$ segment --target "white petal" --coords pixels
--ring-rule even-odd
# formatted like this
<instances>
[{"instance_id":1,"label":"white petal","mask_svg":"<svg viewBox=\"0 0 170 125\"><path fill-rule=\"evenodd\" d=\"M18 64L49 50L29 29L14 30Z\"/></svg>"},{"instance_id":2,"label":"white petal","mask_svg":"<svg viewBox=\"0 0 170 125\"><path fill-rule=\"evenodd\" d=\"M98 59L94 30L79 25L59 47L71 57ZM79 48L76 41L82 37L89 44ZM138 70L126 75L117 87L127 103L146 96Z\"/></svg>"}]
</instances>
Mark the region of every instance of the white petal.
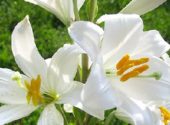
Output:
<instances>
[{"instance_id":1,"label":"white petal","mask_svg":"<svg viewBox=\"0 0 170 125\"><path fill-rule=\"evenodd\" d=\"M84 105L85 104L83 99L82 101L82 96L83 84L78 82L75 82L73 83L74 85L67 94L64 95L58 103L65 104L69 103L70 104L86 112L91 115L96 117L100 119L104 119L104 111L106 110L96 107L92 107ZM88 103L87 101L86 103Z\"/></svg>"},{"instance_id":2,"label":"white petal","mask_svg":"<svg viewBox=\"0 0 170 125\"><path fill-rule=\"evenodd\" d=\"M65 20L65 21L69 21L68 22L72 20L72 22L75 18L74 14L73 1L74 0L68 0L70 1L66 0L60 0L62 8L62 10L64 14L63 17L64 15L66 19Z\"/></svg>"},{"instance_id":3,"label":"white petal","mask_svg":"<svg viewBox=\"0 0 170 125\"><path fill-rule=\"evenodd\" d=\"M143 104L143 103L136 100L132 100L128 98L125 95L121 98L124 98L124 101L120 107L118 107L118 109L115 114L118 118L134 125L159 125L155 123L158 121L157 120L151 113L151 112L147 107L147 106Z\"/></svg>"},{"instance_id":4,"label":"white petal","mask_svg":"<svg viewBox=\"0 0 170 125\"><path fill-rule=\"evenodd\" d=\"M69 33L73 40L79 45L80 45L80 47L88 53L92 60L93 60L97 57L95 56L98 55L100 46L101 38L103 34L103 30L98 26L90 22L80 21L73 23L69 28Z\"/></svg>"},{"instance_id":5,"label":"white petal","mask_svg":"<svg viewBox=\"0 0 170 125\"><path fill-rule=\"evenodd\" d=\"M0 103L7 104L25 104L27 103L26 96L26 91L22 88L17 85L17 83L10 84L6 83L4 82L6 81L0 81Z\"/></svg>"},{"instance_id":6,"label":"white petal","mask_svg":"<svg viewBox=\"0 0 170 125\"><path fill-rule=\"evenodd\" d=\"M74 17L73 4L72 0L67 1L69 0L25 0L25 1L38 5L43 8L52 13L65 24L69 24L73 19L74 21Z\"/></svg>"},{"instance_id":7,"label":"white petal","mask_svg":"<svg viewBox=\"0 0 170 125\"><path fill-rule=\"evenodd\" d=\"M163 55L162 56L163 60L169 65L170 65L170 58L168 54L166 53Z\"/></svg>"},{"instance_id":8,"label":"white petal","mask_svg":"<svg viewBox=\"0 0 170 125\"><path fill-rule=\"evenodd\" d=\"M123 13L133 13L137 14L142 15L152 10L153 10L168 0L133 0L120 12Z\"/></svg>"},{"instance_id":9,"label":"white petal","mask_svg":"<svg viewBox=\"0 0 170 125\"><path fill-rule=\"evenodd\" d=\"M77 69L79 61L79 56L81 52L79 50L76 45L65 45L64 47L59 49L54 55L52 58L51 63L48 69L48 75L47 73L48 81L47 87L48 85L50 89L54 90L54 89L60 94L61 94L66 91L69 87L70 81L72 81L74 78L76 74Z\"/></svg>"},{"instance_id":10,"label":"white petal","mask_svg":"<svg viewBox=\"0 0 170 125\"><path fill-rule=\"evenodd\" d=\"M38 51L34 42L34 38L30 22L29 23L29 18L27 15L24 20L23 20L19 23L18 24L15 28L12 34L12 48L13 54L18 65L25 74L36 79L37 75L41 75L44 79L45 78L46 72L46 65L45 61L41 56Z\"/></svg>"},{"instance_id":11,"label":"white petal","mask_svg":"<svg viewBox=\"0 0 170 125\"><path fill-rule=\"evenodd\" d=\"M3 105L5 106L1 106L0 109L0 125L6 124L11 122L25 117L32 113L36 108L34 106L30 105Z\"/></svg>"},{"instance_id":12,"label":"white petal","mask_svg":"<svg viewBox=\"0 0 170 125\"><path fill-rule=\"evenodd\" d=\"M170 70L169 66L160 59L155 57L151 58L150 56L150 60L148 64L149 65L149 69L140 75L149 75L154 73L155 72L161 73L162 76L161 76L160 80L156 80L155 78L132 78L124 82L120 82L120 80L114 77L112 80L113 80L113 86L115 87L124 93L129 97L133 97L134 99L143 100L152 100L156 101L163 100L170 100L170 92L169 94L170 88L170 77L169 79L170 74Z\"/></svg>"},{"instance_id":13,"label":"white petal","mask_svg":"<svg viewBox=\"0 0 170 125\"><path fill-rule=\"evenodd\" d=\"M65 94L61 95L60 100L59 99L57 103L62 104L70 104L79 108L82 106L81 98L81 94L83 87L84 84L79 82L74 81L74 83L73 81L69 87L68 86L69 90L68 88L67 91Z\"/></svg>"},{"instance_id":14,"label":"white petal","mask_svg":"<svg viewBox=\"0 0 170 125\"><path fill-rule=\"evenodd\" d=\"M63 1L59 0L49 0L51 1L47 0L26 0L24 1L28 2L38 5L43 8L57 16L62 22L65 22L65 20L63 16L64 14L62 9L62 5L61 2Z\"/></svg>"},{"instance_id":15,"label":"white petal","mask_svg":"<svg viewBox=\"0 0 170 125\"><path fill-rule=\"evenodd\" d=\"M160 57L161 56L170 49L170 45L163 39L159 32L155 30L151 30L151 31L144 32L142 36L141 34L140 43L137 45L139 46L135 48L137 49L132 53L137 54L148 54L154 56Z\"/></svg>"},{"instance_id":16,"label":"white petal","mask_svg":"<svg viewBox=\"0 0 170 125\"><path fill-rule=\"evenodd\" d=\"M138 15L128 15L116 14L114 15L105 15L99 18L97 22L99 23L103 22L105 23L104 36L102 44L102 50L104 54L110 52L114 50L114 53L117 52L118 49L120 54L121 53L120 49L124 47L124 50L121 51L125 51L125 47L126 45L126 50L129 50L129 48L133 50L135 45L138 44L138 40L140 35L141 35L143 28L143 23L141 19ZM128 47L127 45L128 43Z\"/></svg>"},{"instance_id":17,"label":"white petal","mask_svg":"<svg viewBox=\"0 0 170 125\"><path fill-rule=\"evenodd\" d=\"M9 69L4 68L0 68L0 81L3 81L9 84L10 83L12 83L13 85L14 81L12 80L12 76L16 73L15 72Z\"/></svg>"},{"instance_id":18,"label":"white petal","mask_svg":"<svg viewBox=\"0 0 170 125\"><path fill-rule=\"evenodd\" d=\"M36 125L64 125L64 121L62 116L59 111L56 110L58 109L56 109L54 104L50 104L46 106L40 117L38 121L38 124Z\"/></svg>"},{"instance_id":19,"label":"white petal","mask_svg":"<svg viewBox=\"0 0 170 125\"><path fill-rule=\"evenodd\" d=\"M117 14L115 15L105 15L101 17L98 21L99 23L104 22L105 22L104 38L103 37L102 47L102 51L104 54L104 60L106 67L108 67L112 66L123 56L128 53L134 52L133 51L140 42L140 37L143 31L143 23L141 19L138 15L127 15Z\"/></svg>"},{"instance_id":20,"label":"white petal","mask_svg":"<svg viewBox=\"0 0 170 125\"><path fill-rule=\"evenodd\" d=\"M105 78L103 69L102 68L101 62L100 61L93 64L91 71L91 72L83 90L82 96L83 100L83 105L85 108L88 108L92 116L93 115L101 119L103 119L103 118L100 114L96 114L94 114L98 112L91 112L94 111L92 110L96 111L96 109L100 109L98 111L99 113L104 110L106 110L114 107L120 104L119 99L119 93L115 90L112 87L110 82ZM86 112L88 112L87 109L86 110Z\"/></svg>"},{"instance_id":21,"label":"white petal","mask_svg":"<svg viewBox=\"0 0 170 125\"><path fill-rule=\"evenodd\" d=\"M119 80L115 81L114 81L117 87L117 89L121 90L122 92L126 93L127 96L140 100L148 100L146 101L152 100L156 101L163 100L170 100L170 95L169 90L170 92L170 87L169 83L159 80L150 79L134 78L135 79L131 79L124 83L120 82Z\"/></svg>"}]
</instances>

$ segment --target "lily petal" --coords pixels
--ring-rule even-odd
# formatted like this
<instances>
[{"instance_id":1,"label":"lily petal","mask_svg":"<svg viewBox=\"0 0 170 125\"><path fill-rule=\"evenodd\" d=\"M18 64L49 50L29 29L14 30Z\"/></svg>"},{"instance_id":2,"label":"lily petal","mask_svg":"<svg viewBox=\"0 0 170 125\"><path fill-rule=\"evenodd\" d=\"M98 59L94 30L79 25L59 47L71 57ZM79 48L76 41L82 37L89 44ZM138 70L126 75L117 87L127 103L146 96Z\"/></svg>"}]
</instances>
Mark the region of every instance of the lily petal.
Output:
<instances>
[{"instance_id":1,"label":"lily petal","mask_svg":"<svg viewBox=\"0 0 170 125\"><path fill-rule=\"evenodd\" d=\"M41 7L52 13L57 16L59 20L60 19L63 23L67 25L71 23L71 22L75 20L74 9L73 4L73 0L49 0L51 1L47 0L26 0L24 1L39 5ZM78 11L81 8L85 1L86 0L79 0L77 1Z\"/></svg>"},{"instance_id":2,"label":"lily petal","mask_svg":"<svg viewBox=\"0 0 170 125\"><path fill-rule=\"evenodd\" d=\"M1 106L0 109L0 124L3 125L11 122L25 117L32 113L36 108L34 106L30 105L3 105L5 106Z\"/></svg>"},{"instance_id":3,"label":"lily petal","mask_svg":"<svg viewBox=\"0 0 170 125\"><path fill-rule=\"evenodd\" d=\"M125 83L120 82L120 80L115 78L111 80L113 80L113 85L118 89L124 93L126 93L126 95L135 99L141 100L145 100L147 101L151 100L158 101L165 100L169 101L170 99L170 92L169 94L170 88L170 79L169 77L170 73L169 66L158 58L150 58L150 64L148 64L150 67L147 71L140 75L147 75L151 74L155 72L160 72L162 76L161 75L161 79L157 80L154 78L132 78L127 81L123 82ZM159 70L158 68L159 66Z\"/></svg>"},{"instance_id":4,"label":"lily petal","mask_svg":"<svg viewBox=\"0 0 170 125\"><path fill-rule=\"evenodd\" d=\"M119 97L119 95L117 91L112 88L111 84L105 77L103 69L101 64L101 60L99 59L98 61L94 63L90 73L89 78L88 78L84 88L83 87L82 96L83 105L86 109L86 112L90 113L96 117L103 119L104 117L104 113L101 113L102 111L113 108L118 105L120 104ZM96 113L100 113L101 114L96 114ZM95 111L96 112L91 112L93 111ZM98 108L98 112L97 110ZM89 110L90 112L88 112Z\"/></svg>"},{"instance_id":5,"label":"lily petal","mask_svg":"<svg viewBox=\"0 0 170 125\"><path fill-rule=\"evenodd\" d=\"M120 107L115 111L115 115L117 118L127 122L128 123L132 124L133 125L160 125L155 123L157 123L157 119L155 118L154 117L149 109L146 105L139 101L130 99L131 98L127 98L125 95L121 98L124 98L124 101Z\"/></svg>"},{"instance_id":6,"label":"lily petal","mask_svg":"<svg viewBox=\"0 0 170 125\"><path fill-rule=\"evenodd\" d=\"M54 104L50 104L46 106L41 115L38 121L38 124L36 125L64 125L64 121L62 116L58 110L56 109Z\"/></svg>"},{"instance_id":7,"label":"lily petal","mask_svg":"<svg viewBox=\"0 0 170 125\"><path fill-rule=\"evenodd\" d=\"M46 0L26 0L24 1L28 2L38 5L43 8L52 13L59 19L64 23L67 23L65 21L65 17L63 16L64 14L62 7L62 3L61 2L63 1L59 0L50 0L52 1Z\"/></svg>"},{"instance_id":8,"label":"lily petal","mask_svg":"<svg viewBox=\"0 0 170 125\"><path fill-rule=\"evenodd\" d=\"M67 90L71 80L72 82L74 78L75 77L79 61L79 56L81 52L79 50L76 45L65 45L65 46L57 51L54 55L51 60L51 63L48 69L47 78L48 78L48 82L47 87L48 85L49 89L55 90L57 93L62 94Z\"/></svg>"},{"instance_id":9,"label":"lily petal","mask_svg":"<svg viewBox=\"0 0 170 125\"><path fill-rule=\"evenodd\" d=\"M104 36L102 44L102 51L105 53L107 53L121 47L122 46L126 46L123 44L126 44L128 40L128 46L129 44L133 45L134 44L136 45L140 35L143 29L143 23L141 19L138 15L128 15L116 14L114 15L105 15L99 18L97 22L99 23L104 22L105 22ZM131 40L131 44L130 42ZM126 47L127 49L127 46Z\"/></svg>"},{"instance_id":10,"label":"lily petal","mask_svg":"<svg viewBox=\"0 0 170 125\"><path fill-rule=\"evenodd\" d=\"M135 14L133 13L137 14L142 15L148 12L153 10L168 0L132 0L126 7L122 9L120 13L126 13L131 14L131 13Z\"/></svg>"},{"instance_id":11,"label":"lily petal","mask_svg":"<svg viewBox=\"0 0 170 125\"><path fill-rule=\"evenodd\" d=\"M137 48L136 46L136 50L133 52L135 56L136 55L141 53L144 54L148 54L153 56L160 57L164 54L170 49L170 45L164 40L158 31L154 30L149 30L151 31L144 32L142 36L141 35L140 43L139 43Z\"/></svg>"},{"instance_id":12,"label":"lily petal","mask_svg":"<svg viewBox=\"0 0 170 125\"><path fill-rule=\"evenodd\" d=\"M82 83L76 82L75 82L71 84L74 85L67 94L64 95L59 102L61 104L66 104L68 103L86 112L91 115L96 117L100 119L104 119L104 112L105 110L101 108L97 107L94 107L92 104L92 107L85 104L89 102L84 102L86 101L81 98L84 98L82 94L83 87ZM94 102L96 101L94 97L93 100L94 98ZM90 103L89 105L91 105Z\"/></svg>"},{"instance_id":13,"label":"lily petal","mask_svg":"<svg viewBox=\"0 0 170 125\"><path fill-rule=\"evenodd\" d=\"M81 93L84 85L83 83L74 81L74 82L71 83L67 90L67 92L61 96L57 103L62 104L70 104L76 107L81 108L82 104L81 99Z\"/></svg>"},{"instance_id":14,"label":"lily petal","mask_svg":"<svg viewBox=\"0 0 170 125\"><path fill-rule=\"evenodd\" d=\"M170 65L170 58L168 54L166 53L163 55L162 56L163 60L169 65Z\"/></svg>"},{"instance_id":15,"label":"lily petal","mask_svg":"<svg viewBox=\"0 0 170 125\"><path fill-rule=\"evenodd\" d=\"M98 26L90 22L82 21L78 21L74 23L69 27L69 33L71 37L84 51L88 53L92 60L94 60L99 52L100 44L102 38L103 32L103 30Z\"/></svg>"},{"instance_id":16,"label":"lily petal","mask_svg":"<svg viewBox=\"0 0 170 125\"><path fill-rule=\"evenodd\" d=\"M12 34L12 48L13 54L18 65L24 73L28 76L32 78L36 78L38 74L42 76L42 78L45 78L46 74L46 69L47 69L45 61L41 56L38 51L34 42L34 38L31 26L29 21L29 17L27 15L15 28Z\"/></svg>"},{"instance_id":17,"label":"lily petal","mask_svg":"<svg viewBox=\"0 0 170 125\"><path fill-rule=\"evenodd\" d=\"M23 88L19 87L20 86L16 84L18 83L9 84L5 82L7 81L0 81L0 103L7 104L27 104L26 96L26 92Z\"/></svg>"}]
</instances>

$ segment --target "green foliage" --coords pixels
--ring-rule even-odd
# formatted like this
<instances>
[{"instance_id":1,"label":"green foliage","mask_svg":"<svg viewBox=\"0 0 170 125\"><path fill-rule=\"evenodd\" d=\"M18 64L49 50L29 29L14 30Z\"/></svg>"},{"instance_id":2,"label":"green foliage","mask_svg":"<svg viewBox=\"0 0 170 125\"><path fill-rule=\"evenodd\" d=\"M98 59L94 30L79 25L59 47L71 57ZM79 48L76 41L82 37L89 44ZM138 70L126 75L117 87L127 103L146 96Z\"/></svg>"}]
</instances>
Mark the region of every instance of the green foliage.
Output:
<instances>
[{"instance_id":1,"label":"green foliage","mask_svg":"<svg viewBox=\"0 0 170 125\"><path fill-rule=\"evenodd\" d=\"M50 58L56 51L60 47L65 43L70 43L71 41L68 35L67 30L64 26L55 16L41 8L32 4L24 2L24 0L0 0L0 67L12 68L14 70L19 70L14 60L11 49L11 34L16 24L23 19L26 15L30 15L30 20L32 25L37 46L40 52L44 58ZM143 16L145 26L145 30L155 29L160 31L160 32L166 41L170 41L170 1L169 1L157 9ZM131 0L98 0L98 13L97 18L104 14L110 14L117 13ZM39 110L33 114L34 115L21 120L15 122L8 125L35 125L41 110ZM81 18L87 21L87 16L84 5L81 11ZM117 125L127 125L119 121L115 118L113 118L112 124ZM66 116L70 118L70 122L74 120L74 117L69 114ZM90 121L92 125L99 123L94 123L94 117ZM25 46L25 50L27 49ZM71 124L74 125L74 123ZM102 121L97 121L100 122Z\"/></svg>"}]
</instances>

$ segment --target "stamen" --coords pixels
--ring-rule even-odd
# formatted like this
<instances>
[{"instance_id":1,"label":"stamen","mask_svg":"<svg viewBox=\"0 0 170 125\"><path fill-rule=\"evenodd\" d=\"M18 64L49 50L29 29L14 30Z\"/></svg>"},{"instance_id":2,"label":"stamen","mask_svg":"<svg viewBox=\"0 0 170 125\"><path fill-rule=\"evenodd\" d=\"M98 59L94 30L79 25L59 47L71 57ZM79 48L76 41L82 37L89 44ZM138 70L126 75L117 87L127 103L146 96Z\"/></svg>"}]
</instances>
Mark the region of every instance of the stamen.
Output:
<instances>
[{"instance_id":1,"label":"stamen","mask_svg":"<svg viewBox=\"0 0 170 125\"><path fill-rule=\"evenodd\" d=\"M166 108L162 106L160 107L159 108L161 112L162 118L163 116L163 121L164 125L168 125L168 124L170 121L170 111Z\"/></svg>"},{"instance_id":2,"label":"stamen","mask_svg":"<svg viewBox=\"0 0 170 125\"><path fill-rule=\"evenodd\" d=\"M122 66L124 66L125 63L129 60L130 56L129 55L125 55L117 64L116 67L118 71Z\"/></svg>"},{"instance_id":3,"label":"stamen","mask_svg":"<svg viewBox=\"0 0 170 125\"><path fill-rule=\"evenodd\" d=\"M140 58L142 59L130 60L126 61L126 64L125 62L124 66L121 67L117 73L117 75L121 75L126 71L132 67L140 65L145 63L149 61L149 58Z\"/></svg>"},{"instance_id":4,"label":"stamen","mask_svg":"<svg viewBox=\"0 0 170 125\"><path fill-rule=\"evenodd\" d=\"M131 71L123 75L120 80L123 82L128 80L129 79L137 76L147 70L149 67L148 65L143 65L139 67L134 69L134 70Z\"/></svg>"},{"instance_id":5,"label":"stamen","mask_svg":"<svg viewBox=\"0 0 170 125\"><path fill-rule=\"evenodd\" d=\"M31 99L33 104L33 105L37 106L38 104L42 103L43 99L40 92L41 80L40 74L39 76L38 74L37 79L32 79L30 85L28 81L25 81L25 85L28 91L27 95L26 99L27 98L28 103L30 103Z\"/></svg>"},{"instance_id":6,"label":"stamen","mask_svg":"<svg viewBox=\"0 0 170 125\"><path fill-rule=\"evenodd\" d=\"M130 68L134 66L134 64L128 64L130 65L126 65L122 67L118 72L117 70L117 75L121 75Z\"/></svg>"}]
</instances>

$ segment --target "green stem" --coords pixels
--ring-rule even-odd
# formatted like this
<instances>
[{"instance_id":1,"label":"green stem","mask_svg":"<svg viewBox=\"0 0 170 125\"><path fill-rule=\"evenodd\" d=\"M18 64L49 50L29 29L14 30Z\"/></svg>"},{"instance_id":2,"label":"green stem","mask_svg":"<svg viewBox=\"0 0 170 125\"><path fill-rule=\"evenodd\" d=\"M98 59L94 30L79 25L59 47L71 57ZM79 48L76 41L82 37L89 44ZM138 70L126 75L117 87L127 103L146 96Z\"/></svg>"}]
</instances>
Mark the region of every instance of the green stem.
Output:
<instances>
[{"instance_id":1,"label":"green stem","mask_svg":"<svg viewBox=\"0 0 170 125\"><path fill-rule=\"evenodd\" d=\"M58 109L61 113L64 119L64 125L69 125L65 114L64 111L60 105L57 105Z\"/></svg>"},{"instance_id":2,"label":"green stem","mask_svg":"<svg viewBox=\"0 0 170 125\"><path fill-rule=\"evenodd\" d=\"M84 120L84 124L82 125L88 125L88 123L90 119L90 115L86 113L85 116Z\"/></svg>"},{"instance_id":3,"label":"green stem","mask_svg":"<svg viewBox=\"0 0 170 125\"><path fill-rule=\"evenodd\" d=\"M92 22L94 22L96 12L97 6L97 0L90 0L90 7L89 20Z\"/></svg>"},{"instance_id":4,"label":"green stem","mask_svg":"<svg viewBox=\"0 0 170 125\"><path fill-rule=\"evenodd\" d=\"M106 119L104 123L104 125L109 125L112 124L110 123L114 121L112 120L116 117L114 117L114 112L116 111L113 111L113 113L112 111Z\"/></svg>"},{"instance_id":5,"label":"green stem","mask_svg":"<svg viewBox=\"0 0 170 125\"><path fill-rule=\"evenodd\" d=\"M88 69L89 71L88 64L88 58L87 54L82 54L82 80L80 80L84 83L85 83L88 77L88 71L89 73ZM88 125L88 124L90 117L86 112L85 117L83 122L84 124L82 125Z\"/></svg>"},{"instance_id":6,"label":"green stem","mask_svg":"<svg viewBox=\"0 0 170 125\"><path fill-rule=\"evenodd\" d=\"M82 79L81 80L84 84L86 82L88 75L88 56L86 54L82 54Z\"/></svg>"},{"instance_id":7,"label":"green stem","mask_svg":"<svg viewBox=\"0 0 170 125\"><path fill-rule=\"evenodd\" d=\"M78 108L74 107L73 109L75 118L76 118L76 125L83 125L83 121L81 116L82 110L81 112Z\"/></svg>"},{"instance_id":8,"label":"green stem","mask_svg":"<svg viewBox=\"0 0 170 125\"><path fill-rule=\"evenodd\" d=\"M78 8L77 4L78 6L77 1L78 0L73 0L74 10L75 17L76 21L79 21L80 19Z\"/></svg>"}]
</instances>

